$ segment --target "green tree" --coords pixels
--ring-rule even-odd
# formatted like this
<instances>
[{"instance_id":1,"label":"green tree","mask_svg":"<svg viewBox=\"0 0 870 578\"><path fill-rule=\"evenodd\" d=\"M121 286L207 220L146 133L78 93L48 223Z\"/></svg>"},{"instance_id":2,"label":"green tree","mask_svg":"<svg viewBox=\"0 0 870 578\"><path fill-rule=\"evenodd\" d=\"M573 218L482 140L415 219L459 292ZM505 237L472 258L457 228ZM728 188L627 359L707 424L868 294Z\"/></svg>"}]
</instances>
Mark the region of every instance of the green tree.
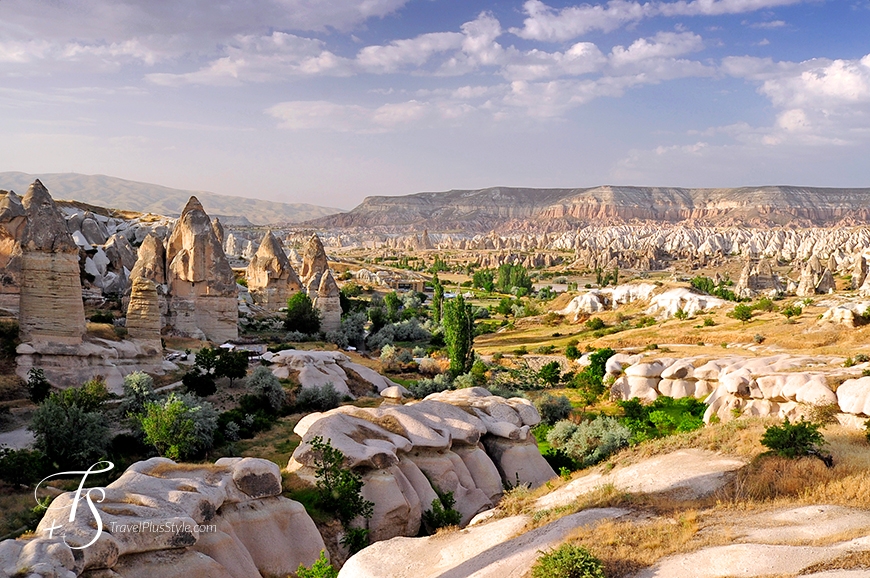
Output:
<instances>
[{"instance_id":1,"label":"green tree","mask_svg":"<svg viewBox=\"0 0 870 578\"><path fill-rule=\"evenodd\" d=\"M104 400L98 387L90 382L90 387L71 388L58 392L52 392L34 412L28 428L33 431L36 439L35 447L59 468L65 469L86 468L107 454L109 442L109 432L108 421L102 409Z\"/></svg>"},{"instance_id":2,"label":"green tree","mask_svg":"<svg viewBox=\"0 0 870 578\"><path fill-rule=\"evenodd\" d=\"M546 383L551 386L552 386L558 383L561 376L561 366L557 361L553 361L542 366L537 375Z\"/></svg>"},{"instance_id":3,"label":"green tree","mask_svg":"<svg viewBox=\"0 0 870 578\"><path fill-rule=\"evenodd\" d=\"M784 316L790 321L792 317L799 317L802 313L802 307L796 304L792 304L782 308L780 312Z\"/></svg>"},{"instance_id":4,"label":"green tree","mask_svg":"<svg viewBox=\"0 0 870 578\"><path fill-rule=\"evenodd\" d=\"M320 312L314 307L310 298L304 292L300 292L293 295L288 301L286 316L284 322L285 328L289 331L298 331L305 334L315 334L319 332L321 323Z\"/></svg>"},{"instance_id":5,"label":"green tree","mask_svg":"<svg viewBox=\"0 0 870 578\"><path fill-rule=\"evenodd\" d=\"M397 322L400 318L400 310L403 303L394 290L384 296L384 303L386 310L387 317L391 323Z\"/></svg>"},{"instance_id":6,"label":"green tree","mask_svg":"<svg viewBox=\"0 0 870 578\"><path fill-rule=\"evenodd\" d=\"M777 455L789 458L795 458L803 456L814 456L822 458L828 457L821 453L820 448L827 443L819 430L821 426L810 422L802 421L792 423L786 418L781 426L771 426L766 429L761 439L761 443Z\"/></svg>"},{"instance_id":7,"label":"green tree","mask_svg":"<svg viewBox=\"0 0 870 578\"><path fill-rule=\"evenodd\" d=\"M732 312L728 314L731 317L744 323L744 324L752 319L753 308L748 305L740 303L736 305Z\"/></svg>"},{"instance_id":8,"label":"green tree","mask_svg":"<svg viewBox=\"0 0 870 578\"><path fill-rule=\"evenodd\" d=\"M436 271L432 278L433 290L433 301L432 303L433 319L435 323L440 324L442 319L442 312L444 296L444 290L439 278Z\"/></svg>"},{"instance_id":9,"label":"green tree","mask_svg":"<svg viewBox=\"0 0 870 578\"><path fill-rule=\"evenodd\" d=\"M217 415L212 406L206 402L202 402L188 396L178 396L174 393L162 401L147 402L143 412L136 417L145 435L145 441L155 447L160 455L175 460L189 458L203 451L210 449L217 426Z\"/></svg>"},{"instance_id":10,"label":"green tree","mask_svg":"<svg viewBox=\"0 0 870 578\"><path fill-rule=\"evenodd\" d=\"M473 287L482 289L488 292L494 291L494 274L492 270L486 269L482 269L473 273L472 282Z\"/></svg>"},{"instance_id":11,"label":"green tree","mask_svg":"<svg viewBox=\"0 0 870 578\"><path fill-rule=\"evenodd\" d=\"M315 561L311 567L307 568L301 564L297 570L296 573L299 578L337 578L339 572L332 567L323 550L321 550L319 558Z\"/></svg>"},{"instance_id":12,"label":"green tree","mask_svg":"<svg viewBox=\"0 0 870 578\"><path fill-rule=\"evenodd\" d=\"M450 362L450 372L454 377L467 372L471 369L474 359L473 345L474 329L474 320L471 306L466 303L461 294L453 299L445 302L443 323L444 327L444 336Z\"/></svg>"},{"instance_id":13,"label":"green tree","mask_svg":"<svg viewBox=\"0 0 870 578\"><path fill-rule=\"evenodd\" d=\"M207 375L214 375L218 363L219 351L217 348L207 347L202 347L195 355L195 366Z\"/></svg>"},{"instance_id":14,"label":"green tree","mask_svg":"<svg viewBox=\"0 0 870 578\"><path fill-rule=\"evenodd\" d=\"M235 379L243 378L247 373L249 361L247 352L242 350L234 350L222 349L218 358L214 373L218 376L223 376L229 378L231 387Z\"/></svg>"},{"instance_id":15,"label":"green tree","mask_svg":"<svg viewBox=\"0 0 870 578\"><path fill-rule=\"evenodd\" d=\"M49 395L51 391L51 385L47 379L42 369L33 367L28 372L27 388L30 400L38 404L44 401Z\"/></svg>"},{"instance_id":16,"label":"green tree","mask_svg":"<svg viewBox=\"0 0 870 578\"><path fill-rule=\"evenodd\" d=\"M506 293L512 292L514 288L525 289L524 294L531 290L532 283L527 270L524 266L516 264L503 264L498 269L497 276L496 289L501 292Z\"/></svg>"}]
</instances>

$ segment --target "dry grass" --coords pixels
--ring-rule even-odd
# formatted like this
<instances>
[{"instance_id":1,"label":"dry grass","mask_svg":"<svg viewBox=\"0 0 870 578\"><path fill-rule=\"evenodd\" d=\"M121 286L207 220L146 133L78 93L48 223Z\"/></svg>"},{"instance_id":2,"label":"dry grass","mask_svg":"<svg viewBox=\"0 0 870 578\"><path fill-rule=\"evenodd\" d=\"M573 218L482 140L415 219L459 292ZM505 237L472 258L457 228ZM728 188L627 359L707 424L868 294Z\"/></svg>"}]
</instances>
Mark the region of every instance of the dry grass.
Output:
<instances>
[{"instance_id":1,"label":"dry grass","mask_svg":"<svg viewBox=\"0 0 870 578\"><path fill-rule=\"evenodd\" d=\"M724 543L726 537L709 534L699 534L700 525L696 512L689 510L672 516L650 519L610 520L575 530L567 539L572 543L585 546L603 562L608 578L618 578L631 575L644 568L669 555L710 545Z\"/></svg>"},{"instance_id":2,"label":"dry grass","mask_svg":"<svg viewBox=\"0 0 870 578\"><path fill-rule=\"evenodd\" d=\"M830 561L821 563L808 567L801 571L800 575L806 575L841 569L845 570L850 569L870 569L870 552L850 552Z\"/></svg>"}]
</instances>

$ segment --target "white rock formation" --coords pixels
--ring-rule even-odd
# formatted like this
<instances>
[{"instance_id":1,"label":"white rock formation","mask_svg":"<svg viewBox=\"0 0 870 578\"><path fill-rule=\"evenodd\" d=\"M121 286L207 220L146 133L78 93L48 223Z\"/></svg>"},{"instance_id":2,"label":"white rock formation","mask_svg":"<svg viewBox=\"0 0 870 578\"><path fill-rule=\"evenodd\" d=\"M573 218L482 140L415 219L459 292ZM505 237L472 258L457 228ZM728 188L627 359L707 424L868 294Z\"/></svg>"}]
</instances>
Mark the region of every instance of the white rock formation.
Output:
<instances>
[{"instance_id":1,"label":"white rock formation","mask_svg":"<svg viewBox=\"0 0 870 578\"><path fill-rule=\"evenodd\" d=\"M350 371L372 385L377 392L399 385L367 367L355 363L346 355L338 351L324 351L284 350L277 353L266 353L261 357L272 364L272 372L276 377L284 379L295 373L302 388L321 387L330 382L340 394L353 397L348 384L353 378L347 373Z\"/></svg>"}]
</instances>

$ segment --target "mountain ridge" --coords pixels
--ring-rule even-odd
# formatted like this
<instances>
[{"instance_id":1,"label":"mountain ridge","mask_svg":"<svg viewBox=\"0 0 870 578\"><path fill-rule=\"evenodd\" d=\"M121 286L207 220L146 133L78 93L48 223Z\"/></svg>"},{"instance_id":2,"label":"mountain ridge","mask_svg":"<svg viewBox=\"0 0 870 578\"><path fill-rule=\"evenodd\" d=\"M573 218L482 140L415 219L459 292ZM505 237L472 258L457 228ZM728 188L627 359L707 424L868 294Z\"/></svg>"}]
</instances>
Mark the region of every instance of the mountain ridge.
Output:
<instances>
[{"instance_id":1,"label":"mountain ridge","mask_svg":"<svg viewBox=\"0 0 870 578\"><path fill-rule=\"evenodd\" d=\"M306 225L328 228L383 228L415 226L433 231L462 229L482 231L529 226L546 226L550 228L572 228L586 223L611 224L634 222L690 223L715 225L808 226L827 226L845 222L870 223L870 188L834 188L770 185L757 187L713 188L647 187L603 185L589 188L551 188L491 187L482 189L424 192L398 197L370 196L349 212L307 221Z\"/></svg>"},{"instance_id":2,"label":"mountain ridge","mask_svg":"<svg viewBox=\"0 0 870 578\"><path fill-rule=\"evenodd\" d=\"M286 223L296 223L342 212L342 209L321 206L305 203L286 203L219 194L206 191L190 191L103 175L86 175L75 173L55 173L31 174L20 172L0 172L0 189L13 190L22 195L34 180L40 179L55 199L73 200L95 205L145 213L149 212L167 216L178 216L190 196L197 196L209 214L224 219L243 218L253 223L263 225Z\"/></svg>"}]
</instances>

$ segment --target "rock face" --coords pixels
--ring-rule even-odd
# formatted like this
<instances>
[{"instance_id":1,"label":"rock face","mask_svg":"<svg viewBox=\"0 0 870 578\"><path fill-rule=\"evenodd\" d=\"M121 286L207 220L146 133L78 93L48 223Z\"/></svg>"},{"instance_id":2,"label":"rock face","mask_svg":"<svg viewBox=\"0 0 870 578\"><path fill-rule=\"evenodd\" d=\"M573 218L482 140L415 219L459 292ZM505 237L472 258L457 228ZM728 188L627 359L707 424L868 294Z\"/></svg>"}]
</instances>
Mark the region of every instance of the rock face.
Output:
<instances>
[{"instance_id":1,"label":"rock face","mask_svg":"<svg viewBox=\"0 0 870 578\"><path fill-rule=\"evenodd\" d=\"M138 256L130 274L131 284L131 300L133 288L139 283L139 288L144 288L140 281L147 281L154 285L157 297L157 313L161 335L168 322L168 287L166 279L166 252L162 241L154 233L149 233L144 239L138 251ZM137 302L133 311L133 318L150 318L154 316L154 311L145 311L144 307L153 308L154 304L149 298ZM130 313L130 305L128 305L128 316Z\"/></svg>"},{"instance_id":2,"label":"rock face","mask_svg":"<svg viewBox=\"0 0 870 578\"><path fill-rule=\"evenodd\" d=\"M785 288L767 260L762 260L758 262L747 261L741 273L741 275L735 288L735 293L742 298L750 298L759 293L774 295L783 293Z\"/></svg>"},{"instance_id":3,"label":"rock face","mask_svg":"<svg viewBox=\"0 0 870 578\"><path fill-rule=\"evenodd\" d=\"M10 191L0 191L0 308L6 309L12 313L17 314L19 310L20 279L22 254L20 242L23 236L26 223L26 212L18 195Z\"/></svg>"},{"instance_id":4,"label":"rock face","mask_svg":"<svg viewBox=\"0 0 870 578\"><path fill-rule=\"evenodd\" d=\"M94 504L102 523L102 531L94 544L74 551L69 546L83 546L96 536L96 519L85 503L79 503L74 521L69 520L75 493L64 493L53 501L36 531L38 537L29 541L7 540L0 544L0 574L50 578L64 578L108 576L129 578L151 576L175 578L249 578L257 576L285 576L295 571L300 564L311 565L325 547L319 532L301 504L281 496L281 477L277 466L266 460L251 458L222 458L213 465L177 464L165 458L153 458L133 465L117 480L105 487L105 499L97 503L98 494L93 494ZM48 536L52 525L54 538Z\"/></svg>"},{"instance_id":5,"label":"rock face","mask_svg":"<svg viewBox=\"0 0 870 578\"><path fill-rule=\"evenodd\" d=\"M334 279L331 271L326 271L322 276L316 295L313 300L314 307L318 309L320 313L321 323L321 330L325 332L337 331L340 327L341 323L341 314L340 291L337 284Z\"/></svg>"},{"instance_id":6,"label":"rock face","mask_svg":"<svg viewBox=\"0 0 870 578\"><path fill-rule=\"evenodd\" d=\"M437 497L435 490L452 492L464 526L477 513L492 506L500 498L504 485L521 483L537 487L556 475L540 454L528 429L541 421L537 411L528 400L516 398L505 400L480 387L432 394L422 401L405 405L386 404L378 408L341 407L322 414L311 414L299 422L294 431L303 438L286 469L306 479L313 479L314 451L310 442L316 435L326 439L346 456L346 465L362 473L365 484L362 494L376 505L368 525L373 540L383 540L398 536L415 536L419 532L422 515Z\"/></svg>"},{"instance_id":7,"label":"rock face","mask_svg":"<svg viewBox=\"0 0 870 578\"><path fill-rule=\"evenodd\" d=\"M176 333L192 337L199 337L219 342L238 338L238 316L237 289L233 273L225 254L215 234L211 221L196 198L191 197L184 209L166 245L166 272L169 295L169 324Z\"/></svg>"},{"instance_id":8,"label":"rock face","mask_svg":"<svg viewBox=\"0 0 870 578\"><path fill-rule=\"evenodd\" d=\"M79 267L79 250L68 231L63 217L45 187L37 180L30 187L22 202L27 218L21 242L22 254L20 301L20 326L22 341L48 341L73 345L81 343L85 328L85 323Z\"/></svg>"},{"instance_id":9,"label":"rock face","mask_svg":"<svg viewBox=\"0 0 870 578\"><path fill-rule=\"evenodd\" d=\"M256 253L248 265L246 275L249 291L254 303L269 311L276 312L279 308L287 306L287 300L294 294L301 290L301 283L295 271L289 261L280 242L271 231L267 231L262 240Z\"/></svg>"},{"instance_id":10,"label":"rock face","mask_svg":"<svg viewBox=\"0 0 870 578\"><path fill-rule=\"evenodd\" d=\"M318 236L315 233L309 240L304 251L302 259L302 266L300 272L300 279L310 298L315 294L320 286L322 277L329 269L327 257L323 244Z\"/></svg>"},{"instance_id":11,"label":"rock face","mask_svg":"<svg viewBox=\"0 0 870 578\"><path fill-rule=\"evenodd\" d=\"M379 392L398 385L368 367L352 362L348 356L338 351L322 351L284 350L277 353L266 352L261 358L272 364L272 373L281 380L290 377L292 372L298 372L296 379L302 388L322 387L330 382L341 396L353 396L349 386L357 377L370 385L375 390Z\"/></svg>"},{"instance_id":12,"label":"rock face","mask_svg":"<svg viewBox=\"0 0 870 578\"><path fill-rule=\"evenodd\" d=\"M126 328L130 337L136 339L154 339L159 340L161 336L162 325L160 311L160 301L157 287L153 281L143 277L133 279L126 319Z\"/></svg>"}]
</instances>

